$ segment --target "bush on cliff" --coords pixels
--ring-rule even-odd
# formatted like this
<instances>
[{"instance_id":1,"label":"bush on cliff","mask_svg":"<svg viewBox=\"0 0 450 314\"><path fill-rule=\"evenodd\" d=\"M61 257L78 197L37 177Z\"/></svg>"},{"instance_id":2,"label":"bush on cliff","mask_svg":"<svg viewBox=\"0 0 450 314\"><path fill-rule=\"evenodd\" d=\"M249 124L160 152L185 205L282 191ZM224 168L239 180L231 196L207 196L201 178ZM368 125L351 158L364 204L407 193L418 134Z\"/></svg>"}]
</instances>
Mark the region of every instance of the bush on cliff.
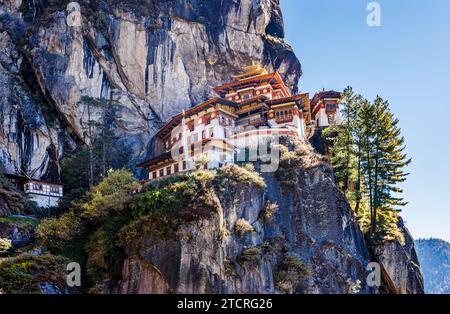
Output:
<instances>
[{"instance_id":1,"label":"bush on cliff","mask_svg":"<svg viewBox=\"0 0 450 314\"><path fill-rule=\"evenodd\" d=\"M0 238L0 256L7 253L11 248L12 247L11 240L3 238Z\"/></svg>"},{"instance_id":2,"label":"bush on cliff","mask_svg":"<svg viewBox=\"0 0 450 314\"><path fill-rule=\"evenodd\" d=\"M306 279L308 275L308 269L304 262L296 255L292 253L286 253L280 263L277 265L274 276L275 282L279 288L288 293L293 293L293 290L297 284L301 281Z\"/></svg>"},{"instance_id":3,"label":"bush on cliff","mask_svg":"<svg viewBox=\"0 0 450 314\"><path fill-rule=\"evenodd\" d=\"M0 286L3 292L9 294L38 294L43 292L40 285L47 283L56 287L61 291L65 290L66 286L66 266L68 262L65 258L48 254L43 255L21 256L7 259L7 260L0 262Z\"/></svg>"},{"instance_id":4,"label":"bush on cliff","mask_svg":"<svg viewBox=\"0 0 450 314\"><path fill-rule=\"evenodd\" d=\"M231 186L234 186L239 183L248 184L252 184L260 188L265 188L266 186L264 179L260 175L259 173L255 171L252 164L248 164L243 167L241 167L235 164L231 164L217 169L217 173L215 182L219 188L225 189Z\"/></svg>"},{"instance_id":5,"label":"bush on cliff","mask_svg":"<svg viewBox=\"0 0 450 314\"><path fill-rule=\"evenodd\" d=\"M15 185L10 182L4 175L0 168L0 215L3 209L13 212L21 213L32 212L35 210L35 204L28 199L24 193L17 189ZM5 206L7 208L1 208Z\"/></svg>"},{"instance_id":6,"label":"bush on cliff","mask_svg":"<svg viewBox=\"0 0 450 314\"><path fill-rule=\"evenodd\" d=\"M179 226L208 216L217 211L220 205L214 192L213 187L213 182L216 177L216 171L206 170L200 170L188 173L184 173L151 183L143 189L142 193L136 196L131 203L132 219L121 231L119 235L122 246L132 245L135 241L136 237L142 236L141 232L162 238L175 236L177 230Z\"/></svg>"},{"instance_id":7,"label":"bush on cliff","mask_svg":"<svg viewBox=\"0 0 450 314\"><path fill-rule=\"evenodd\" d=\"M44 219L37 227L36 231L38 236L42 241L43 245L47 246L52 249L59 250L63 249L70 241L78 241L110 219L122 215L128 215L127 210L132 198L129 192L139 186L132 173L126 170L118 170L116 171L109 171L108 175L86 195L85 201L75 205L67 212L58 217Z\"/></svg>"},{"instance_id":8,"label":"bush on cliff","mask_svg":"<svg viewBox=\"0 0 450 314\"><path fill-rule=\"evenodd\" d=\"M236 233L239 237L243 237L245 234L250 233L255 231L254 227L245 219L244 218L240 218L235 222L234 229Z\"/></svg>"},{"instance_id":9,"label":"bush on cliff","mask_svg":"<svg viewBox=\"0 0 450 314\"><path fill-rule=\"evenodd\" d=\"M290 185L295 184L298 169L299 170L310 169L322 165L324 161L324 157L314 152L314 150L311 145L294 139L289 139L281 142L278 147L280 154L279 166L275 174L279 180L286 184Z\"/></svg>"}]
</instances>

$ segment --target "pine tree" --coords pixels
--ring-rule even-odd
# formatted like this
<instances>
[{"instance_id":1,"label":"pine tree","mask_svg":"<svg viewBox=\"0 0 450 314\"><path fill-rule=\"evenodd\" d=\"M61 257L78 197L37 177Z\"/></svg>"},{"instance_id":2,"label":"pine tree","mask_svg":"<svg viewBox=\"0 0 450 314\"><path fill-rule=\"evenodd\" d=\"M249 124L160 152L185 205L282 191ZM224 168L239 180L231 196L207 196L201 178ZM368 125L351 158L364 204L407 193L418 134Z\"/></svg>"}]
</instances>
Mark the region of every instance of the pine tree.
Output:
<instances>
[{"instance_id":1,"label":"pine tree","mask_svg":"<svg viewBox=\"0 0 450 314\"><path fill-rule=\"evenodd\" d=\"M129 150L126 146L121 143L115 134L114 130L116 126L116 112L115 103L104 98L96 99L88 97L83 97L82 100L89 108L86 135L88 140L86 145L78 148L73 152L66 156L63 165L61 173L61 177L65 187L65 194L59 206L61 211L66 211L70 206L72 201L82 198L85 192L107 175L109 169L119 169L127 166L128 162ZM95 117L101 117L94 120L91 115L95 112Z\"/></svg>"},{"instance_id":2,"label":"pine tree","mask_svg":"<svg viewBox=\"0 0 450 314\"><path fill-rule=\"evenodd\" d=\"M373 142L374 130L373 125L376 118L374 108L370 102L364 99L361 104L361 107L359 113L360 141L361 170L367 189L369 204L371 224L372 225L374 217L373 208L373 192L374 184L373 180L374 176L373 154Z\"/></svg>"},{"instance_id":3,"label":"pine tree","mask_svg":"<svg viewBox=\"0 0 450 314\"><path fill-rule=\"evenodd\" d=\"M405 148L403 135L401 137L401 131L398 125L399 120L395 118L389 109L389 103L378 96L373 105L376 118L374 126L373 155L374 162L373 199L373 219L371 229L372 233L375 233L377 224L377 213L385 211L393 211L407 204L400 195L403 191L397 184L405 181L408 174L403 170L411 161L404 152Z\"/></svg>"},{"instance_id":4,"label":"pine tree","mask_svg":"<svg viewBox=\"0 0 450 314\"><path fill-rule=\"evenodd\" d=\"M356 110L356 97L351 87L347 87L343 93L340 102L343 108L341 112L344 120L344 123L340 125L332 125L325 131L325 135L333 144L331 148L331 162L334 168L336 180L344 192L348 192L354 166L355 156L355 150L353 134L352 135L356 118L355 114Z\"/></svg>"},{"instance_id":5,"label":"pine tree","mask_svg":"<svg viewBox=\"0 0 450 314\"><path fill-rule=\"evenodd\" d=\"M352 89L348 87L343 94L342 102L345 106L342 110L344 121L342 125L332 126L325 130L324 135L332 141L331 154L331 162L335 172L336 180L346 194L350 201L355 204L354 209L360 219L364 230L369 230L372 240L392 240L396 238L401 240L402 236L396 225L398 218L397 210L408 203L401 196L402 190L398 185L405 181L408 174L404 169L411 161L405 154L405 148L404 139L398 126L398 121L390 111L388 102L379 97L372 103L360 96L354 94ZM352 182L356 183L354 188L349 187ZM363 210L360 214L361 203Z\"/></svg>"}]
</instances>

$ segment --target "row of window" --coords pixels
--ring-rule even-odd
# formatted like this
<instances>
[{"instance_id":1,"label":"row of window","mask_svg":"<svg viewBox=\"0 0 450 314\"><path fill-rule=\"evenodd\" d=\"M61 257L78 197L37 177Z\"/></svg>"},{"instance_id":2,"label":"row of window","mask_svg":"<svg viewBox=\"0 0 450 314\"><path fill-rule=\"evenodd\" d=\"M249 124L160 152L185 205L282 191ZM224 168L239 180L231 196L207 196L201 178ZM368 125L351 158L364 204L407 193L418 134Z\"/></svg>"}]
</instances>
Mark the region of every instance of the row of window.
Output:
<instances>
[{"instance_id":1,"label":"row of window","mask_svg":"<svg viewBox=\"0 0 450 314\"><path fill-rule=\"evenodd\" d=\"M214 130L215 129L211 128L207 130L202 130L202 139L213 138L214 136ZM180 135L176 137L179 139L173 139L172 142L166 142L166 149L170 149L171 145L172 145L177 141L181 139L181 133L178 134ZM197 132L196 134L192 134L190 139L191 143L195 143L196 142L199 140Z\"/></svg>"},{"instance_id":2,"label":"row of window","mask_svg":"<svg viewBox=\"0 0 450 314\"><path fill-rule=\"evenodd\" d=\"M152 174L151 179L154 179L158 177L162 177L166 175L171 175L172 173L172 165L161 169L153 171ZM173 174L175 174L179 172L179 164L177 163L173 165ZM186 161L183 161L182 164L182 169L184 172L187 168L187 164ZM164 170L166 170L166 174L165 175Z\"/></svg>"},{"instance_id":3,"label":"row of window","mask_svg":"<svg viewBox=\"0 0 450 314\"><path fill-rule=\"evenodd\" d=\"M228 97L228 100L234 101L238 101L239 100L244 101L260 95L262 94L266 94L271 92L271 89L267 88L266 88L262 90L258 90L255 92L251 92L243 93L239 95L231 96Z\"/></svg>"},{"instance_id":4,"label":"row of window","mask_svg":"<svg viewBox=\"0 0 450 314\"><path fill-rule=\"evenodd\" d=\"M34 183L31 185L31 189L34 191L40 191L44 192L44 185L42 184ZM50 186L48 190L49 190L50 194L51 193L59 194L60 192L60 188L56 186ZM30 185L28 185L27 188L30 188Z\"/></svg>"},{"instance_id":5,"label":"row of window","mask_svg":"<svg viewBox=\"0 0 450 314\"><path fill-rule=\"evenodd\" d=\"M276 117L291 116L292 114L292 109L286 109L288 110L284 110L276 111L275 113Z\"/></svg>"}]
</instances>

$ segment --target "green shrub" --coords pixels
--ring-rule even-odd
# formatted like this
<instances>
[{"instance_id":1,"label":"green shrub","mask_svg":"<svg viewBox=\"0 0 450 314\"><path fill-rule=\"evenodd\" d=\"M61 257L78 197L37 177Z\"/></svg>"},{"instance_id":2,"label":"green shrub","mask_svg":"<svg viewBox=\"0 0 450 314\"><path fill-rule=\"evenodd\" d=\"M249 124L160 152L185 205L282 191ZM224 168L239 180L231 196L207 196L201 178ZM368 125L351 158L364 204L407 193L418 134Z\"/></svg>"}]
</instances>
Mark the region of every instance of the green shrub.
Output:
<instances>
[{"instance_id":1,"label":"green shrub","mask_svg":"<svg viewBox=\"0 0 450 314\"><path fill-rule=\"evenodd\" d=\"M84 201L77 205L78 207L72 208L67 212L56 218L45 219L36 227L36 233L45 245L52 249L60 250L70 242L75 241L84 236L88 232L93 230L111 218L128 215L129 205L133 197L129 194L130 190L137 188L139 185L134 178L131 172L124 170L110 170L105 178L88 193Z\"/></svg>"},{"instance_id":2,"label":"green shrub","mask_svg":"<svg viewBox=\"0 0 450 314\"><path fill-rule=\"evenodd\" d=\"M234 229L235 233L240 237L242 237L246 234L255 231L254 227L245 219L244 218L240 218L235 222Z\"/></svg>"},{"instance_id":3,"label":"green shrub","mask_svg":"<svg viewBox=\"0 0 450 314\"><path fill-rule=\"evenodd\" d=\"M5 216L7 217L0 217L0 223L4 223L10 225L20 228L27 229L31 229L36 226L39 222L39 220L37 219L32 218L28 217L10 216Z\"/></svg>"},{"instance_id":4,"label":"green shrub","mask_svg":"<svg viewBox=\"0 0 450 314\"><path fill-rule=\"evenodd\" d=\"M370 213L369 206L367 198L364 198L360 204L360 207L358 213L358 223L360 226L362 231L365 235L367 239L369 239L375 244L381 244L392 241L397 240L403 245L405 241L404 235L397 225L398 221L398 212L389 209L377 211L377 222L375 230L375 233L373 237L370 234Z\"/></svg>"},{"instance_id":5,"label":"green shrub","mask_svg":"<svg viewBox=\"0 0 450 314\"><path fill-rule=\"evenodd\" d=\"M231 277L235 277L237 276L237 272L235 264L231 261L229 260L225 260L224 264L225 272L226 275Z\"/></svg>"},{"instance_id":6,"label":"green shrub","mask_svg":"<svg viewBox=\"0 0 450 314\"><path fill-rule=\"evenodd\" d=\"M36 229L36 233L38 237L43 242L41 243L51 249L59 250L63 248L67 243L71 241L75 238L83 231L83 227L80 218L73 210L69 212L65 213L59 217L43 219Z\"/></svg>"},{"instance_id":7,"label":"green shrub","mask_svg":"<svg viewBox=\"0 0 450 314\"><path fill-rule=\"evenodd\" d=\"M255 171L249 166L241 167L235 164L231 164L217 169L216 182L217 186L222 187L228 187L229 185L233 185L237 183L242 183L256 186L260 188L265 188L266 186L264 179Z\"/></svg>"},{"instance_id":8,"label":"green shrub","mask_svg":"<svg viewBox=\"0 0 450 314\"><path fill-rule=\"evenodd\" d=\"M102 275L107 275L111 264L120 263L123 256L123 251L117 246L117 234L124 224L124 219L121 217L116 217L108 221L99 228L90 236L85 248L87 255L87 265L86 263L87 273L92 281L98 281Z\"/></svg>"},{"instance_id":9,"label":"green shrub","mask_svg":"<svg viewBox=\"0 0 450 314\"><path fill-rule=\"evenodd\" d=\"M261 213L261 216L264 222L270 222L273 218L274 214L277 212L279 207L278 206L276 203L269 200L265 202L265 204L263 209Z\"/></svg>"},{"instance_id":10,"label":"green shrub","mask_svg":"<svg viewBox=\"0 0 450 314\"><path fill-rule=\"evenodd\" d=\"M225 220L224 224L219 231L218 238L219 242L220 241L231 236L231 234L229 230L228 229L227 223Z\"/></svg>"},{"instance_id":11,"label":"green shrub","mask_svg":"<svg viewBox=\"0 0 450 314\"><path fill-rule=\"evenodd\" d=\"M241 252L240 260L245 263L249 262L253 262L258 261L261 257L261 249L255 246L251 246L253 247L248 247L243 249L242 254Z\"/></svg>"},{"instance_id":12,"label":"green shrub","mask_svg":"<svg viewBox=\"0 0 450 314\"><path fill-rule=\"evenodd\" d=\"M141 236L140 232L160 238L172 238L176 237L176 231L180 225L208 217L220 207L218 200L214 192L212 182L215 178L216 172L208 170L199 170L193 172L177 175L158 182L152 183L145 187L142 192L134 198L131 204L133 219L119 231L119 240L122 246L126 246L133 245L137 239Z\"/></svg>"},{"instance_id":13,"label":"green shrub","mask_svg":"<svg viewBox=\"0 0 450 314\"><path fill-rule=\"evenodd\" d=\"M296 140L292 140L285 145L279 143L280 157L279 167L276 172L277 178L285 184L292 185L296 183L297 175L298 171L301 170L310 169L322 165L324 161L324 157L319 154L315 153L313 147L310 145Z\"/></svg>"},{"instance_id":14,"label":"green shrub","mask_svg":"<svg viewBox=\"0 0 450 314\"><path fill-rule=\"evenodd\" d=\"M50 282L56 285L60 290L64 290L66 286L65 280L66 276L66 266L68 262L67 260L61 257L48 254L41 255L23 256L8 259L8 260L0 263L0 287L2 287L3 292L8 294L41 293L39 287L39 283Z\"/></svg>"},{"instance_id":15,"label":"green shrub","mask_svg":"<svg viewBox=\"0 0 450 314\"><path fill-rule=\"evenodd\" d=\"M5 202L9 209L16 209L23 213L27 211L33 211L36 209L34 203L30 201L24 193L18 189L16 187L11 181L4 176L2 171L0 168L0 203Z\"/></svg>"},{"instance_id":16,"label":"green shrub","mask_svg":"<svg viewBox=\"0 0 450 314\"><path fill-rule=\"evenodd\" d=\"M286 253L283 257L282 261L277 265L274 276L275 282L279 288L283 290L288 293L292 293L295 286L298 282L307 278L308 273L308 269L304 263L299 257L292 253Z\"/></svg>"},{"instance_id":17,"label":"green shrub","mask_svg":"<svg viewBox=\"0 0 450 314\"><path fill-rule=\"evenodd\" d=\"M3 238L0 238L0 255L7 253L12 247L12 243L11 240Z\"/></svg>"},{"instance_id":18,"label":"green shrub","mask_svg":"<svg viewBox=\"0 0 450 314\"><path fill-rule=\"evenodd\" d=\"M284 236L277 236L265 241L264 242L261 246L262 249L264 254L268 254L281 252L286 251L289 249L289 244L286 240Z\"/></svg>"},{"instance_id":19,"label":"green shrub","mask_svg":"<svg viewBox=\"0 0 450 314\"><path fill-rule=\"evenodd\" d=\"M120 214L127 210L132 197L129 192L134 189L139 188L139 184L133 176L132 172L125 170L110 170L105 178L88 193L88 201L81 205L81 217L94 222L103 221L108 217Z\"/></svg>"}]
</instances>

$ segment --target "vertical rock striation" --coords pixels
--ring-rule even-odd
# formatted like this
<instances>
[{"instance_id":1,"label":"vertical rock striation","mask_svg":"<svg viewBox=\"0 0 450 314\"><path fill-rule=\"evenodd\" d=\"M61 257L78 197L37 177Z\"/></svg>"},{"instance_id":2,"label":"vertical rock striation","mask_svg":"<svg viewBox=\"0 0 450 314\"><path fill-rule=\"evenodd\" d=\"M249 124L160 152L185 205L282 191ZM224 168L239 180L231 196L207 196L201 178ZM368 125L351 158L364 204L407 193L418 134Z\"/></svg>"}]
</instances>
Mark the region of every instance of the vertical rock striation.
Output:
<instances>
[{"instance_id":1,"label":"vertical rock striation","mask_svg":"<svg viewBox=\"0 0 450 314\"><path fill-rule=\"evenodd\" d=\"M59 165L65 151L86 140L87 107L80 101L82 96L111 98L118 107L116 133L124 144L131 148L130 165L149 156L149 144L156 130L171 116L210 97L212 92L210 87L229 80L231 74L239 71L242 66L257 62L271 70L276 69L284 76L289 86L295 91L301 71L301 67L290 46L285 43L281 11L277 0L203 1L198 0L180 1L80 1L81 25L68 24L67 1L25 0L5 0L0 5L0 40L1 66L0 92L2 121L0 132L0 158L10 173L24 171L38 177L57 176ZM93 120L97 116L94 109Z\"/></svg>"}]
</instances>

